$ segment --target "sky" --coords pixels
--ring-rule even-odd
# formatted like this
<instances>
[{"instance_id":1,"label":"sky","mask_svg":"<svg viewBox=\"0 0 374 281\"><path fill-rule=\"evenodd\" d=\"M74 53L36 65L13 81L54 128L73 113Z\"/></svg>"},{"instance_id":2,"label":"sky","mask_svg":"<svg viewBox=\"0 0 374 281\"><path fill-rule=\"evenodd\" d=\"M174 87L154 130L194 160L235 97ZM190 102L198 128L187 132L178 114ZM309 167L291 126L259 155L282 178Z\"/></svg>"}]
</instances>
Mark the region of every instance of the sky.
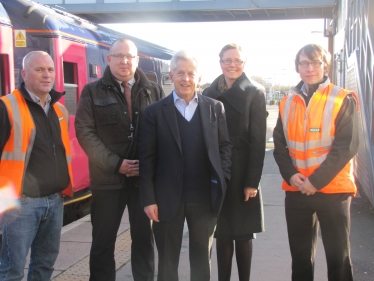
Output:
<instances>
[{"instance_id":1,"label":"sky","mask_svg":"<svg viewBox=\"0 0 374 281\"><path fill-rule=\"evenodd\" d=\"M218 55L223 46L229 43L236 43L242 46L247 57L247 61L244 70L247 76L260 76L270 83L293 86L299 81L299 76L295 71L294 62L295 56L299 49L309 43L317 43L327 48L327 39L323 35L324 22L321 18L313 20L254 21L238 22L183 23L142 23L106 24L105 26L126 34L157 44L176 51L181 50L186 50L192 53L199 60L199 70L202 75L202 82L211 82L221 74Z\"/></svg>"}]
</instances>

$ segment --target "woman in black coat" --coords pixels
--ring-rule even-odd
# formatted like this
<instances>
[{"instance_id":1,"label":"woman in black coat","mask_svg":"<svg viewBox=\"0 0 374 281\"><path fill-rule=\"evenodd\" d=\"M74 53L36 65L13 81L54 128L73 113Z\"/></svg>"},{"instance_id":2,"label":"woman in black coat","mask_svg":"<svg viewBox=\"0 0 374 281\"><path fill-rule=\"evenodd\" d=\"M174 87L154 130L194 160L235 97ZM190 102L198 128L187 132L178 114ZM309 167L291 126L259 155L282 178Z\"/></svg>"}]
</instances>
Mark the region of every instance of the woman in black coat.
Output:
<instances>
[{"instance_id":1,"label":"woman in black coat","mask_svg":"<svg viewBox=\"0 0 374 281\"><path fill-rule=\"evenodd\" d=\"M264 231L264 226L262 200L260 188L260 181L263 167L265 151L266 121L267 114L264 93L250 82L243 71L245 63L245 59L240 46L232 43L223 47L219 55L221 68L223 73L202 94L223 102L225 107L228 129L231 141L233 145L232 156L231 178L220 215L219 215L215 234L217 247L217 256L219 281L230 280L233 253L235 248L236 257L240 281L249 281L252 255L252 239L255 238L255 234Z\"/></svg>"}]
</instances>

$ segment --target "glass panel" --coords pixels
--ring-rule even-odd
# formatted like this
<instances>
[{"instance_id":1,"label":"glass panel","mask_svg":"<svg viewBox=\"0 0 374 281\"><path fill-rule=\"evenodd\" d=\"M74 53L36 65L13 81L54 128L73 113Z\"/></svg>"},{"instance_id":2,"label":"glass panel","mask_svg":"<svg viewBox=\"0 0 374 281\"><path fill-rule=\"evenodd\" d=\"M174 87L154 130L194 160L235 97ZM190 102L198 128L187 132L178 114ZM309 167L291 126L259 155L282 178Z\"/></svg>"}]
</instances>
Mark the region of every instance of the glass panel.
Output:
<instances>
[{"instance_id":1,"label":"glass panel","mask_svg":"<svg viewBox=\"0 0 374 281\"><path fill-rule=\"evenodd\" d=\"M64 95L65 101L65 106L71 115L75 115L76 113L77 106L78 100L77 102L78 92L77 94L78 85L74 84L66 84L65 82L64 86L65 96Z\"/></svg>"},{"instance_id":2,"label":"glass panel","mask_svg":"<svg viewBox=\"0 0 374 281\"><path fill-rule=\"evenodd\" d=\"M48 5L55 4L63 4L63 0L40 0L36 1L42 4L46 4Z\"/></svg>"},{"instance_id":3,"label":"glass panel","mask_svg":"<svg viewBox=\"0 0 374 281\"><path fill-rule=\"evenodd\" d=\"M172 0L138 0L138 2L172 2Z\"/></svg>"},{"instance_id":4,"label":"glass panel","mask_svg":"<svg viewBox=\"0 0 374 281\"><path fill-rule=\"evenodd\" d=\"M125 3L136 2L136 0L104 0L104 3Z\"/></svg>"},{"instance_id":5,"label":"glass panel","mask_svg":"<svg viewBox=\"0 0 374 281\"><path fill-rule=\"evenodd\" d=\"M65 0L65 4L82 4L91 3L95 3L96 5L96 0Z\"/></svg>"}]
</instances>

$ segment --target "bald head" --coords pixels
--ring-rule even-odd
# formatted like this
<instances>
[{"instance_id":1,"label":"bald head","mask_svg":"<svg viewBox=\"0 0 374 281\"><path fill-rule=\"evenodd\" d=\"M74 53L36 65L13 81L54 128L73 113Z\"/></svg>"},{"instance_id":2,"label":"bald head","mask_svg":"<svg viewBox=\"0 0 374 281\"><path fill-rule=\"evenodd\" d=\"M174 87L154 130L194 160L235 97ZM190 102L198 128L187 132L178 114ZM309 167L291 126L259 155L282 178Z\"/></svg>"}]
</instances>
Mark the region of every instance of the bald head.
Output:
<instances>
[{"instance_id":1,"label":"bald head","mask_svg":"<svg viewBox=\"0 0 374 281\"><path fill-rule=\"evenodd\" d=\"M110 47L109 52L110 53L112 53L113 48L115 48L117 44L123 43L127 44L130 48L136 52L136 55L138 51L136 46L134 42L129 39L125 38L119 38L115 40Z\"/></svg>"},{"instance_id":2,"label":"bald head","mask_svg":"<svg viewBox=\"0 0 374 281\"><path fill-rule=\"evenodd\" d=\"M137 53L138 51L136 46L133 41L125 38L118 38L112 45L107 56L107 60L110 71L115 78L120 81L124 82L129 81L135 76L136 70L138 66L139 58Z\"/></svg>"},{"instance_id":3,"label":"bald head","mask_svg":"<svg viewBox=\"0 0 374 281\"><path fill-rule=\"evenodd\" d=\"M34 51L29 53L24 57L23 62L23 69L21 72L22 77L25 83L26 89L37 96L42 100L46 98L49 93L52 89L55 79L55 72L54 63L50 55L43 51Z\"/></svg>"},{"instance_id":4,"label":"bald head","mask_svg":"<svg viewBox=\"0 0 374 281\"><path fill-rule=\"evenodd\" d=\"M23 64L22 62L23 69L29 69L30 65L30 62L34 60L37 57L49 57L49 58L53 63L52 59L48 53L43 51L33 51L29 53L23 58Z\"/></svg>"}]
</instances>

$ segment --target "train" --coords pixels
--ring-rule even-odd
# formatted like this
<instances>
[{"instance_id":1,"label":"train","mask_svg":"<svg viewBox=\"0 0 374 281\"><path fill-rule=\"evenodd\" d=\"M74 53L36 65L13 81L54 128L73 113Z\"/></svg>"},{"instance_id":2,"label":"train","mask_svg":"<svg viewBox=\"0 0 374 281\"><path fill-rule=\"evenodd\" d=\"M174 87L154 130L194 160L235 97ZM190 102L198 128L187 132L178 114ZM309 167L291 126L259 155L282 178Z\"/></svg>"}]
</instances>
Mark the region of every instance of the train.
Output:
<instances>
[{"instance_id":1,"label":"train","mask_svg":"<svg viewBox=\"0 0 374 281\"><path fill-rule=\"evenodd\" d=\"M41 50L49 53L54 61L56 77L54 88L58 91L65 91L65 95L60 100L70 112L70 125L69 132L72 154L72 160L74 184L74 197L65 199L65 208L64 221L69 222L85 215L90 210L87 200L91 196L87 157L76 139L74 124L76 110L82 89L87 83L95 81L101 78L107 64L106 59L111 44L118 38L127 38L133 41L138 48L139 62L139 67L149 79L161 85L166 93L170 93L173 87L168 74L169 72L170 60L174 51L158 45L100 26L78 17L56 7L52 7L27 0L0 0L0 95L5 95L10 93L21 84L22 80L21 74L23 57L32 50Z\"/></svg>"}]
</instances>

